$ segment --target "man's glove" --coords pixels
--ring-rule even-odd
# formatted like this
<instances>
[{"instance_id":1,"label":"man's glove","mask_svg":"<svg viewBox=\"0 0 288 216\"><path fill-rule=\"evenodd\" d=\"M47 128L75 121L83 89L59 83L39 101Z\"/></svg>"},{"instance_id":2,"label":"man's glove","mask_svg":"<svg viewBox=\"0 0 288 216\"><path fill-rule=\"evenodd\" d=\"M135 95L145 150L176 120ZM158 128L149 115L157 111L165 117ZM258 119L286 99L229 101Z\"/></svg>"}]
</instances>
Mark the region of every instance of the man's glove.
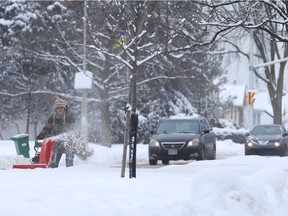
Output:
<instances>
[{"instance_id":1,"label":"man's glove","mask_svg":"<svg viewBox=\"0 0 288 216\"><path fill-rule=\"evenodd\" d=\"M36 140L34 145L34 149L37 148L41 147L42 145L42 139L41 141L37 140Z\"/></svg>"}]
</instances>

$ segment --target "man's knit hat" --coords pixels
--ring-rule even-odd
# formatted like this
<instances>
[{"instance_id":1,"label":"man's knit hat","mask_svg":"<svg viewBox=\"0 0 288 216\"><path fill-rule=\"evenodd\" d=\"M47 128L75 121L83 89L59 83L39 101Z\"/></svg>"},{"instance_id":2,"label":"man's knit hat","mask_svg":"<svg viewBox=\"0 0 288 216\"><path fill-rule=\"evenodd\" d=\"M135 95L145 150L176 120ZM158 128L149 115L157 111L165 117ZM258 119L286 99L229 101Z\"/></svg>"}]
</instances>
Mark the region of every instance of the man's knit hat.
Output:
<instances>
[{"instance_id":1,"label":"man's knit hat","mask_svg":"<svg viewBox=\"0 0 288 216\"><path fill-rule=\"evenodd\" d=\"M67 104L66 101L60 98L57 98L55 102L55 108L60 107L66 107Z\"/></svg>"}]
</instances>

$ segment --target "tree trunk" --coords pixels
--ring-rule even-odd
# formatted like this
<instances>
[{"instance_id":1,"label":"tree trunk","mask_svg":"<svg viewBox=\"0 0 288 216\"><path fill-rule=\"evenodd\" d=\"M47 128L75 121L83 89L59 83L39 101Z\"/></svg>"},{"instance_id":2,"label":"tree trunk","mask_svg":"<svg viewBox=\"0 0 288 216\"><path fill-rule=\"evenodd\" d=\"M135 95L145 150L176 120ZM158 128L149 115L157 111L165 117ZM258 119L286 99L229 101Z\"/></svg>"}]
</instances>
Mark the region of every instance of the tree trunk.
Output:
<instances>
[{"instance_id":1,"label":"tree trunk","mask_svg":"<svg viewBox=\"0 0 288 216\"><path fill-rule=\"evenodd\" d=\"M100 136L101 144L107 146L107 147L111 147L111 128L110 113L108 99L108 91L105 85L104 84L104 88L100 90L101 108L101 119L100 132ZM104 68L103 75L103 80L104 80L108 77L109 73L109 64L106 63Z\"/></svg>"},{"instance_id":2,"label":"tree trunk","mask_svg":"<svg viewBox=\"0 0 288 216\"><path fill-rule=\"evenodd\" d=\"M277 74L275 64L267 67L265 67L265 78L264 76L260 76L259 73L256 73L256 76L265 82L267 86L273 111L273 123L276 124L282 124L282 100L283 88L284 76L284 72L287 62L281 62L283 63L279 63L280 67ZM278 59L285 58L288 56L288 51L287 44L285 44L285 49L281 56L280 51L276 42L275 38L271 37L270 42L270 56L266 56L265 50L263 42L260 38L262 35L259 38L259 35L254 35L254 40L255 38L256 45L264 62L276 60L275 59L276 56Z\"/></svg>"},{"instance_id":3,"label":"tree trunk","mask_svg":"<svg viewBox=\"0 0 288 216\"><path fill-rule=\"evenodd\" d=\"M272 100L271 101L272 106L274 115L274 124L282 124L282 103L283 91L284 77L284 73L287 62L281 62L280 65L278 78L276 83L277 89L276 87L275 98L272 98L273 95L270 95L270 96ZM285 49L283 53L283 58L286 58L288 55L288 46L286 42L285 44Z\"/></svg>"},{"instance_id":4,"label":"tree trunk","mask_svg":"<svg viewBox=\"0 0 288 216\"><path fill-rule=\"evenodd\" d=\"M111 147L111 135L110 118L109 105L107 101L108 100L108 96L106 88L104 88L101 93L101 129L100 127L101 144L102 144L108 147Z\"/></svg>"},{"instance_id":5,"label":"tree trunk","mask_svg":"<svg viewBox=\"0 0 288 216\"><path fill-rule=\"evenodd\" d=\"M136 62L133 62L132 76L130 82L131 82L130 85L131 97L131 101L132 113L136 113L137 99L137 66Z\"/></svg>"}]
</instances>

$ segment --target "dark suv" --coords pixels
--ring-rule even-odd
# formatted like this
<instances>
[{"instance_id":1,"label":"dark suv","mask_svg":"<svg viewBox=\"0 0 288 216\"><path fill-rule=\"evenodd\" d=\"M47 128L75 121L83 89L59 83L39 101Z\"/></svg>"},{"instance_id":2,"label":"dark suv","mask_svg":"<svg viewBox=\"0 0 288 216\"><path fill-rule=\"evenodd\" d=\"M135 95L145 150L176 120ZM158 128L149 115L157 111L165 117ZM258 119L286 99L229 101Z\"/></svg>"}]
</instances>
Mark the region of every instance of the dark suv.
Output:
<instances>
[{"instance_id":1,"label":"dark suv","mask_svg":"<svg viewBox=\"0 0 288 216\"><path fill-rule=\"evenodd\" d=\"M162 160L162 164L169 164L169 160L189 160L193 159L200 160L206 160L204 159L212 160L216 159L216 136L213 131L208 120L204 117L179 116L175 116L161 120L154 134L152 134L149 144L148 153L149 151L149 165L156 165L158 160Z\"/></svg>"}]
</instances>

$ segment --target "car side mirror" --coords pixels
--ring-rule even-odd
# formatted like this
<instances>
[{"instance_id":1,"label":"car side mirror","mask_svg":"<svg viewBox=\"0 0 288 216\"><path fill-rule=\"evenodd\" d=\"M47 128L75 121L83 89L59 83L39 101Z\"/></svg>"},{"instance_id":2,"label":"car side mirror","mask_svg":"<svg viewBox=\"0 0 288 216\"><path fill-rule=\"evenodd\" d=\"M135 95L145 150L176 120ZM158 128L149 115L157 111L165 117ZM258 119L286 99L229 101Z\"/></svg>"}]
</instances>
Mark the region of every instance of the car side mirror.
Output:
<instances>
[{"instance_id":1,"label":"car side mirror","mask_svg":"<svg viewBox=\"0 0 288 216\"><path fill-rule=\"evenodd\" d=\"M203 135L204 134L210 133L211 129L204 129L203 131Z\"/></svg>"},{"instance_id":2,"label":"car side mirror","mask_svg":"<svg viewBox=\"0 0 288 216\"><path fill-rule=\"evenodd\" d=\"M246 137L250 136L251 133L249 132L245 132L247 133L244 133L245 138Z\"/></svg>"},{"instance_id":3,"label":"car side mirror","mask_svg":"<svg viewBox=\"0 0 288 216\"><path fill-rule=\"evenodd\" d=\"M286 132L282 135L287 136L288 136L288 132Z\"/></svg>"}]
</instances>

